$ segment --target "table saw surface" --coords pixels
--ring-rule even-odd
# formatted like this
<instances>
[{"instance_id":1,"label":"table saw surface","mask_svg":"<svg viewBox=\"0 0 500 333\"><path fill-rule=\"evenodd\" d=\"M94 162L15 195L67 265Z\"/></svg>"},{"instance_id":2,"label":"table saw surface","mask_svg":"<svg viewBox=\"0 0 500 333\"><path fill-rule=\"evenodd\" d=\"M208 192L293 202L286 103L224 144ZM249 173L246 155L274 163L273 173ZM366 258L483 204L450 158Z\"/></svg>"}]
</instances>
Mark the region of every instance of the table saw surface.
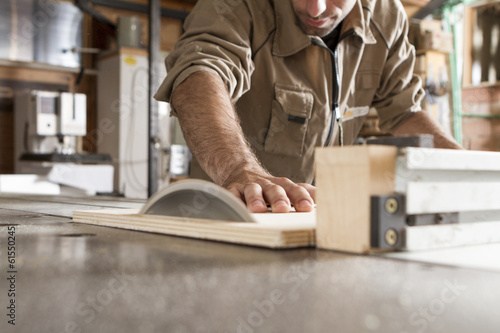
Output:
<instances>
[{"instance_id":1,"label":"table saw surface","mask_svg":"<svg viewBox=\"0 0 500 333\"><path fill-rule=\"evenodd\" d=\"M74 210L109 208L140 208L144 201L105 197L78 198L40 196L0 195L0 309L0 332L271 332L500 332L500 270L456 264L427 263L410 258L354 255L310 248L286 250L273 250L72 223L71 217ZM15 226L15 326L8 323L9 287L7 254L8 232Z\"/></svg>"}]
</instances>

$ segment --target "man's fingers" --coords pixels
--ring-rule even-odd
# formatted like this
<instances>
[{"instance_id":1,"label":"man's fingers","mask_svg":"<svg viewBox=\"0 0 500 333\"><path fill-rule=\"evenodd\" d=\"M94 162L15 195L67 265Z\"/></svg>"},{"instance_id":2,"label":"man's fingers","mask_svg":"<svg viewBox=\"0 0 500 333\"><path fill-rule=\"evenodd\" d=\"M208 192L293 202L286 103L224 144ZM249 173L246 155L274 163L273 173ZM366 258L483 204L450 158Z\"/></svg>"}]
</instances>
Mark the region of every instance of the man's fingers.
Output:
<instances>
[{"instance_id":1,"label":"man's fingers","mask_svg":"<svg viewBox=\"0 0 500 333\"><path fill-rule=\"evenodd\" d=\"M296 211L301 212L308 212L314 210L314 201L309 192L305 188L301 186L295 185L287 192L294 207Z\"/></svg>"},{"instance_id":2,"label":"man's fingers","mask_svg":"<svg viewBox=\"0 0 500 333\"><path fill-rule=\"evenodd\" d=\"M229 186L227 189L230 193L234 195L235 197L243 202L244 202L242 198L242 194L239 189L236 186L230 185Z\"/></svg>"},{"instance_id":3,"label":"man's fingers","mask_svg":"<svg viewBox=\"0 0 500 333\"><path fill-rule=\"evenodd\" d=\"M316 202L316 187L310 184L306 183L300 183L296 185L298 185L306 189L306 190L309 194L313 201L314 202Z\"/></svg>"},{"instance_id":4,"label":"man's fingers","mask_svg":"<svg viewBox=\"0 0 500 333\"><path fill-rule=\"evenodd\" d=\"M264 199L263 195L262 188L259 184L253 183L249 183L244 186L243 193L248 209L252 212L257 213L262 213L267 211L267 205Z\"/></svg>"},{"instance_id":5,"label":"man's fingers","mask_svg":"<svg viewBox=\"0 0 500 333\"><path fill-rule=\"evenodd\" d=\"M270 181L266 181L259 185L261 185L263 192L263 196L266 201L271 205L272 212L279 213L286 213L290 211L290 200L288 197L286 192L283 187L274 183Z\"/></svg>"},{"instance_id":6,"label":"man's fingers","mask_svg":"<svg viewBox=\"0 0 500 333\"><path fill-rule=\"evenodd\" d=\"M301 212L308 212L313 210L314 208L315 187L309 184L297 184L286 178L278 178L276 182L282 186L290 200L296 211Z\"/></svg>"},{"instance_id":7,"label":"man's fingers","mask_svg":"<svg viewBox=\"0 0 500 333\"><path fill-rule=\"evenodd\" d=\"M244 184L233 184L227 187L229 191L238 198L244 201L250 211L256 213L262 213L267 211L267 203L271 206L272 212L279 213L285 213L290 211L292 204L297 212L308 212L314 210L315 194L316 188L310 184L304 183L297 184L286 178L260 178L255 181Z\"/></svg>"}]
</instances>

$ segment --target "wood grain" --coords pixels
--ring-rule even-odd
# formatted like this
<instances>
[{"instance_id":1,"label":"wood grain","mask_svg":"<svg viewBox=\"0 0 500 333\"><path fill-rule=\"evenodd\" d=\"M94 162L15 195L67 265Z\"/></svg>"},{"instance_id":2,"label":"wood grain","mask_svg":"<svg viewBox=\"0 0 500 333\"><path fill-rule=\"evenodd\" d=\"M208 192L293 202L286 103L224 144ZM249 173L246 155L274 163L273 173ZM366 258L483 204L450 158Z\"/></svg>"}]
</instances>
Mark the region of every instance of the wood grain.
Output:
<instances>
[{"instance_id":1,"label":"wood grain","mask_svg":"<svg viewBox=\"0 0 500 333\"><path fill-rule=\"evenodd\" d=\"M317 216L316 244L319 248L361 253L370 252L370 196L376 194L391 194L393 189L395 164L397 148L389 146L359 146L357 147L346 147L320 148L316 149Z\"/></svg>"},{"instance_id":2,"label":"wood grain","mask_svg":"<svg viewBox=\"0 0 500 333\"><path fill-rule=\"evenodd\" d=\"M75 211L73 215L74 222L112 227L171 235L241 244L273 248L289 248L314 246L315 238L315 213L299 213L293 212L285 214L276 214L270 213L254 214L258 223L244 222L232 222L172 217L156 215L147 215L139 214L139 209L106 209L104 210L82 211Z\"/></svg>"}]
</instances>

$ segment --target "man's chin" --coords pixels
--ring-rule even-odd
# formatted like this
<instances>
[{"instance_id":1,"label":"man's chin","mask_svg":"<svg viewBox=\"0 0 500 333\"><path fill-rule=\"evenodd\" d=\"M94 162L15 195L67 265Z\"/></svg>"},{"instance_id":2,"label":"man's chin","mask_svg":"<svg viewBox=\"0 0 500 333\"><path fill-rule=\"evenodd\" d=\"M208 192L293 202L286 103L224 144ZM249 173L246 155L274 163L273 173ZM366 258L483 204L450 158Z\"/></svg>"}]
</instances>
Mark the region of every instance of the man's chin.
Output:
<instances>
[{"instance_id":1,"label":"man's chin","mask_svg":"<svg viewBox=\"0 0 500 333\"><path fill-rule=\"evenodd\" d=\"M335 27L336 26L320 27L313 27L303 22L300 22L300 26L302 30L306 35L310 35L314 36L323 37L327 35L333 31Z\"/></svg>"}]
</instances>

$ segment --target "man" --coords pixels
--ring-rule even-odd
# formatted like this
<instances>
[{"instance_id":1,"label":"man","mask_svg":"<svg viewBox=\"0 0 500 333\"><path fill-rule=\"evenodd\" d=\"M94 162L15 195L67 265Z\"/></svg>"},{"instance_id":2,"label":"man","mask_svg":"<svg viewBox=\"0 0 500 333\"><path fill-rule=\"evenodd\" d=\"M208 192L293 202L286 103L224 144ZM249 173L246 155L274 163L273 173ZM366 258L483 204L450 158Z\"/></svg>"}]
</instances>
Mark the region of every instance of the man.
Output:
<instances>
[{"instance_id":1,"label":"man","mask_svg":"<svg viewBox=\"0 0 500 333\"><path fill-rule=\"evenodd\" d=\"M168 75L156 95L158 99L170 102L179 120L187 142L195 158L192 167L192 176L210 178L243 200L252 212L263 212L270 203L273 212L288 212L292 204L297 211L311 211L314 205L315 187L311 185L314 175L314 147L327 145L352 144L370 107L376 108L380 118L380 126L396 135L423 133L434 134L436 147L459 148L425 112L418 112L423 94L420 80L413 75L414 49L407 41L408 22L399 0L200 0L184 24L185 32L166 62Z\"/></svg>"}]
</instances>

